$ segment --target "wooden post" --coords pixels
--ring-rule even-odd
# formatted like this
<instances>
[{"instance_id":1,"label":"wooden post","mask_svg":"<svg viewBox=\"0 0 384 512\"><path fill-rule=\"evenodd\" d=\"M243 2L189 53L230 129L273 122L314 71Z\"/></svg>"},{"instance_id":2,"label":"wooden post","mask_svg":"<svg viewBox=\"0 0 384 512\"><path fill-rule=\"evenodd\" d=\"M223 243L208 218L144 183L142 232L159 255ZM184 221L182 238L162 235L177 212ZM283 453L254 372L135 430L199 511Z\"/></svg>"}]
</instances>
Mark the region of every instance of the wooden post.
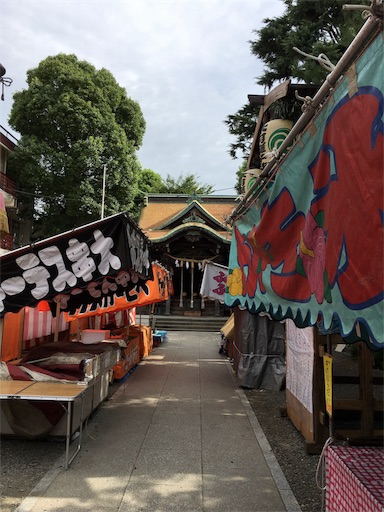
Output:
<instances>
[{"instance_id":1,"label":"wooden post","mask_svg":"<svg viewBox=\"0 0 384 512\"><path fill-rule=\"evenodd\" d=\"M193 309L194 305L193 292L194 294L194 263L192 260L191 265L191 295L190 304L190 308Z\"/></svg>"},{"instance_id":2,"label":"wooden post","mask_svg":"<svg viewBox=\"0 0 384 512\"><path fill-rule=\"evenodd\" d=\"M54 342L57 342L58 340L59 329L60 321L60 299L56 304L56 312L55 323Z\"/></svg>"},{"instance_id":3,"label":"wooden post","mask_svg":"<svg viewBox=\"0 0 384 512\"><path fill-rule=\"evenodd\" d=\"M374 407L373 384L373 360L372 353L364 342L359 342L358 350L359 358L358 356L359 376L360 376L359 383L359 398L361 401L362 406L361 413L361 435L364 439L374 435Z\"/></svg>"},{"instance_id":4,"label":"wooden post","mask_svg":"<svg viewBox=\"0 0 384 512\"><path fill-rule=\"evenodd\" d=\"M181 277L180 286L180 296L179 307L182 308L183 306L183 261L181 261L180 264Z\"/></svg>"}]
</instances>

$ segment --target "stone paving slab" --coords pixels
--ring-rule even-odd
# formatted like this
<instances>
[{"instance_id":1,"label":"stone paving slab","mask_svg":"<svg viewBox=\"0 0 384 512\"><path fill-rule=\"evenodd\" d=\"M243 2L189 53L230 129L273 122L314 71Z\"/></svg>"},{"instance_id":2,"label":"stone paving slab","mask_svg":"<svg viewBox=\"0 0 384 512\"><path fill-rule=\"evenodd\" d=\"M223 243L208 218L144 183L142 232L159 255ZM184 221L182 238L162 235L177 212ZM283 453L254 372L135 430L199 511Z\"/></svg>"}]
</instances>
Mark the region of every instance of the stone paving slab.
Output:
<instances>
[{"instance_id":1,"label":"stone paving slab","mask_svg":"<svg viewBox=\"0 0 384 512\"><path fill-rule=\"evenodd\" d=\"M224 356L219 355L220 333L169 332L169 340L153 350L107 402L103 403L86 426L82 448L68 470L54 470L18 508L18 512L114 511L121 512L269 512L300 512L299 507L241 389L237 388L230 365Z\"/></svg>"}]
</instances>

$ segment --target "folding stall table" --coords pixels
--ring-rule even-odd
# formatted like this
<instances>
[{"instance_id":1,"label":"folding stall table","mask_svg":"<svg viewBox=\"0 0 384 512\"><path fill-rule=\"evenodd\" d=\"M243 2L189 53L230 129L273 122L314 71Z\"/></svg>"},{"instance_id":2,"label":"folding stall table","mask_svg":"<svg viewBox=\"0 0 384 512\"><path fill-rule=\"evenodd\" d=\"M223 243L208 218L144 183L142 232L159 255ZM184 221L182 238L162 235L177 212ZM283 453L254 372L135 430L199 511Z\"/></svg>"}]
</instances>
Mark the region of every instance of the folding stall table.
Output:
<instances>
[{"instance_id":1,"label":"folding stall table","mask_svg":"<svg viewBox=\"0 0 384 512\"><path fill-rule=\"evenodd\" d=\"M83 415L84 397L87 386L83 385L52 382L20 381L11 380L7 381L0 381L0 400L19 400L42 401L53 401L60 402L66 412L67 416L65 463L66 470L81 448ZM73 408L73 404L76 398L81 398L81 410L79 434L77 447L73 455L69 458L69 451L71 432L71 427ZM68 403L67 407L62 403Z\"/></svg>"}]
</instances>

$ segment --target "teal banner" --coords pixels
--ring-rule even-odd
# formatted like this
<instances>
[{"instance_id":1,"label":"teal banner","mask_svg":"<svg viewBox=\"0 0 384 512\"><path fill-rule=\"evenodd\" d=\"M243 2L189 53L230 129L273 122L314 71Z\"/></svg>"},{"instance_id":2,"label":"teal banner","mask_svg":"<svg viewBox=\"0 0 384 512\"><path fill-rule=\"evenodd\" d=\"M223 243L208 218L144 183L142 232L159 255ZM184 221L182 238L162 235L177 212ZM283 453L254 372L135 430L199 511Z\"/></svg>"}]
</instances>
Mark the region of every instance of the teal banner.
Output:
<instances>
[{"instance_id":1,"label":"teal banner","mask_svg":"<svg viewBox=\"0 0 384 512\"><path fill-rule=\"evenodd\" d=\"M295 143L293 147L279 165L275 178L263 191L255 192L254 203L243 216L234 223L225 300L225 305L246 308L252 312L267 311L277 319L292 318L299 327L317 324L324 333L339 330L342 336L353 341L362 336L373 348L382 347L384 342L383 287L383 166L383 82L384 70L383 35L380 33L357 60Z\"/></svg>"}]
</instances>

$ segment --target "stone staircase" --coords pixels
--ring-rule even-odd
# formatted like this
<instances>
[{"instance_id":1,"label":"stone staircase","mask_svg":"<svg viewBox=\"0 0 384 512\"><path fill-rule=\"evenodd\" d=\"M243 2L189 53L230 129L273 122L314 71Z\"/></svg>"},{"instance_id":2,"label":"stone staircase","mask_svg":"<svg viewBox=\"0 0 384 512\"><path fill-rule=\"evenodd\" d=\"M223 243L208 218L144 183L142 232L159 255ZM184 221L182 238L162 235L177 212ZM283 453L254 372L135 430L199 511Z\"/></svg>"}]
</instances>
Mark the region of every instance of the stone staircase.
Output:
<instances>
[{"instance_id":1,"label":"stone staircase","mask_svg":"<svg viewBox=\"0 0 384 512\"><path fill-rule=\"evenodd\" d=\"M173 331L186 331L209 332L219 332L220 330L228 319L227 317L220 317L216 316L208 317L179 316L167 315L154 315L152 320L149 315L142 315L141 318L137 316L137 323L141 323L143 325L151 325L154 330Z\"/></svg>"}]
</instances>

